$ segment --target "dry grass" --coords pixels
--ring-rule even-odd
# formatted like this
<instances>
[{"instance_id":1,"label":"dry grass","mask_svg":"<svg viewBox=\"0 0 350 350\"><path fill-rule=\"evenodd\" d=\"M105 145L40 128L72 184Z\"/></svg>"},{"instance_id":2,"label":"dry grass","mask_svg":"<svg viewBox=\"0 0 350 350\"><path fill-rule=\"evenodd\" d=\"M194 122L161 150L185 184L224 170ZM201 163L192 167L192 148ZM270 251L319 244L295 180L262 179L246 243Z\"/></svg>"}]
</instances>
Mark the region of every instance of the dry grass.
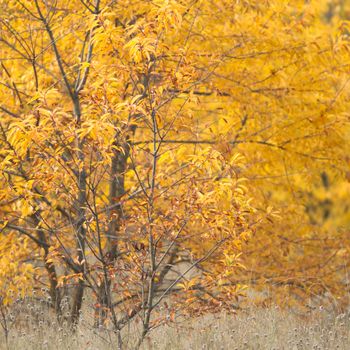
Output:
<instances>
[{"instance_id":1,"label":"dry grass","mask_svg":"<svg viewBox=\"0 0 350 350\"><path fill-rule=\"evenodd\" d=\"M269 309L252 309L246 313L241 313L237 316L219 315L209 315L199 319L174 324L157 329L148 337L143 345L143 350L174 349L202 349L214 350L225 349L236 350L247 349L289 349L293 350L306 349L339 349L348 350L350 342L350 314L335 315L329 312L321 310L315 312L307 319L302 319L290 312L283 312L276 308ZM26 309L31 315L13 315L19 319L10 331L8 349L14 350L65 349L103 350L116 349L116 344L112 337L105 330L97 330L88 326L88 322L83 320L75 335L66 327L45 320L42 308L38 308L33 304ZM128 334L123 334L125 349L130 349L128 339L133 339L135 330L130 329ZM0 349L7 349L3 334L0 336Z\"/></svg>"}]
</instances>

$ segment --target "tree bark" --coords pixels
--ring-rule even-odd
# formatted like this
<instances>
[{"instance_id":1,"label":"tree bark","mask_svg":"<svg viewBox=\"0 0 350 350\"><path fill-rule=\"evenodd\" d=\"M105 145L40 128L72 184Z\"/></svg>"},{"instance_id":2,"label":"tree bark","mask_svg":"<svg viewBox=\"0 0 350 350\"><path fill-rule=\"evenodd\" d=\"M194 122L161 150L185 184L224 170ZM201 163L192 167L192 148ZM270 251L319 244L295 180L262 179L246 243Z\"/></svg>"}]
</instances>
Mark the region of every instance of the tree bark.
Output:
<instances>
[{"instance_id":1,"label":"tree bark","mask_svg":"<svg viewBox=\"0 0 350 350\"><path fill-rule=\"evenodd\" d=\"M107 212L109 220L108 228L106 232L107 243L103 259L104 269L104 278L98 289L97 302L97 307L95 311L95 325L99 326L104 324L108 316L108 312L112 312L111 281L108 270L115 262L118 256L118 234L120 231L122 218L123 216L122 207L119 205L114 209ZM123 151L115 149L111 163L110 172L109 205L111 206L123 196L125 192L125 183L124 179L127 166L127 160L129 156L129 145L126 143L123 147ZM117 141L115 141L115 146L117 146Z\"/></svg>"}]
</instances>

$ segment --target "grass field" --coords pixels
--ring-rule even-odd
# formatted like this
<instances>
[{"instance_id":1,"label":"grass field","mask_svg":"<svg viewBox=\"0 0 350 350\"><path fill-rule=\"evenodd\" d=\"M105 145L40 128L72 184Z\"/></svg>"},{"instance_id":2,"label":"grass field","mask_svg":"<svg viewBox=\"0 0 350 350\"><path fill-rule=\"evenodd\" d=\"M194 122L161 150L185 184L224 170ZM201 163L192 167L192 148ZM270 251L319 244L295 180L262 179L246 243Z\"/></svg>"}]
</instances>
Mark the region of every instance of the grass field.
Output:
<instances>
[{"instance_id":1,"label":"grass field","mask_svg":"<svg viewBox=\"0 0 350 350\"><path fill-rule=\"evenodd\" d=\"M246 312L241 312L237 315L210 315L191 321L179 321L169 326L163 326L153 331L141 347L145 350L172 349L180 350L185 349L216 350L227 349L231 350L250 349L289 349L294 350L305 349L339 349L348 350L350 346L350 314L336 314L321 309L314 312L307 318L302 318L290 312L280 311L277 307L268 309L251 309ZM93 329L83 322L74 334L68 329L54 323L46 324L42 321L32 322L21 322L10 329L7 347L3 332L1 336L0 343L0 350L9 349L13 350L66 349L102 350L117 349L116 343L106 331ZM133 349L131 344L137 330L130 327L128 333L123 334L123 349Z\"/></svg>"}]
</instances>

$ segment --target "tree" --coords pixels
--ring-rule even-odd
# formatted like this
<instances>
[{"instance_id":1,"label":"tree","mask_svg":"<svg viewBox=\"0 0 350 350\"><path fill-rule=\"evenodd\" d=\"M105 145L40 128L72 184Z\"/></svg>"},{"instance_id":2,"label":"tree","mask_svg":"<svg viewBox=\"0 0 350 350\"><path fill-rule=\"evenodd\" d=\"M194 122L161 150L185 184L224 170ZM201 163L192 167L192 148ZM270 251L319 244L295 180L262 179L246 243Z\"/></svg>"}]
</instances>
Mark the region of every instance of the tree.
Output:
<instances>
[{"instance_id":1,"label":"tree","mask_svg":"<svg viewBox=\"0 0 350 350\"><path fill-rule=\"evenodd\" d=\"M234 307L247 284L254 283L263 290L270 278L274 285L283 265L271 265L271 256L285 254L285 249L272 239L271 230L282 229L290 242L296 237L308 237L313 229L309 224L297 232L294 217L305 218L303 198L296 201L295 193L336 164L340 175L345 168L341 153L345 144L347 96L347 39L321 20L327 4L317 2L245 1L140 1L13 1L3 0L0 34L1 60L1 96L6 96L1 107L1 204L2 240L15 234L25 237L37 254L31 264L45 268L42 277L48 283L53 307L59 318L66 317L59 306L65 286L69 286L70 320L77 324L85 290L90 290L96 299L95 325L112 324L122 346L121 330L134 319L142 322L139 344L150 330L180 313L194 314ZM262 250L270 253L259 264L259 271L252 270ZM287 260L306 256L297 251L289 251ZM151 318L161 305L167 310L160 318ZM248 282L242 260L255 277ZM316 252L326 249L328 241L324 239ZM307 290L307 282L298 289ZM290 271L284 282L294 275Z\"/></svg>"}]
</instances>

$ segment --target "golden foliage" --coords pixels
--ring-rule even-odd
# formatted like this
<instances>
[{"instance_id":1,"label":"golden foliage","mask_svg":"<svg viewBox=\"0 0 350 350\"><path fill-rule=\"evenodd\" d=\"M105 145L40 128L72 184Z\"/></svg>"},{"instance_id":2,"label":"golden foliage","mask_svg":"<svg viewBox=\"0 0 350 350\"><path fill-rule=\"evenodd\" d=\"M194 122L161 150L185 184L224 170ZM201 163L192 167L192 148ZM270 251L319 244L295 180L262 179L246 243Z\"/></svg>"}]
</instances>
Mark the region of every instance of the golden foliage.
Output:
<instances>
[{"instance_id":1,"label":"golden foliage","mask_svg":"<svg viewBox=\"0 0 350 350\"><path fill-rule=\"evenodd\" d=\"M174 304L182 312L200 313L198 305L206 305L201 310L217 310L240 302L247 286L263 293L270 288L277 302L303 305L311 297L334 296L346 304L344 294L347 289L344 273L348 266L349 247L348 240L349 226L348 195L349 160L343 152L349 145L349 40L345 9L327 1L211 1L195 0L91 2L74 0L53 2L1 0L0 5L0 69L1 123L0 153L1 247L10 243L22 247L10 273L29 267L19 261L39 253L52 296L58 301L62 284L78 290L88 284L98 300L98 305L111 308L111 298L121 307L120 312L131 318L144 308L144 325L150 326L150 313L168 295L174 296ZM58 264L64 264L67 273L59 272ZM14 240L15 234L26 236L25 240ZM34 250L26 250L28 238ZM110 288L111 295L100 296Z\"/></svg>"}]
</instances>

